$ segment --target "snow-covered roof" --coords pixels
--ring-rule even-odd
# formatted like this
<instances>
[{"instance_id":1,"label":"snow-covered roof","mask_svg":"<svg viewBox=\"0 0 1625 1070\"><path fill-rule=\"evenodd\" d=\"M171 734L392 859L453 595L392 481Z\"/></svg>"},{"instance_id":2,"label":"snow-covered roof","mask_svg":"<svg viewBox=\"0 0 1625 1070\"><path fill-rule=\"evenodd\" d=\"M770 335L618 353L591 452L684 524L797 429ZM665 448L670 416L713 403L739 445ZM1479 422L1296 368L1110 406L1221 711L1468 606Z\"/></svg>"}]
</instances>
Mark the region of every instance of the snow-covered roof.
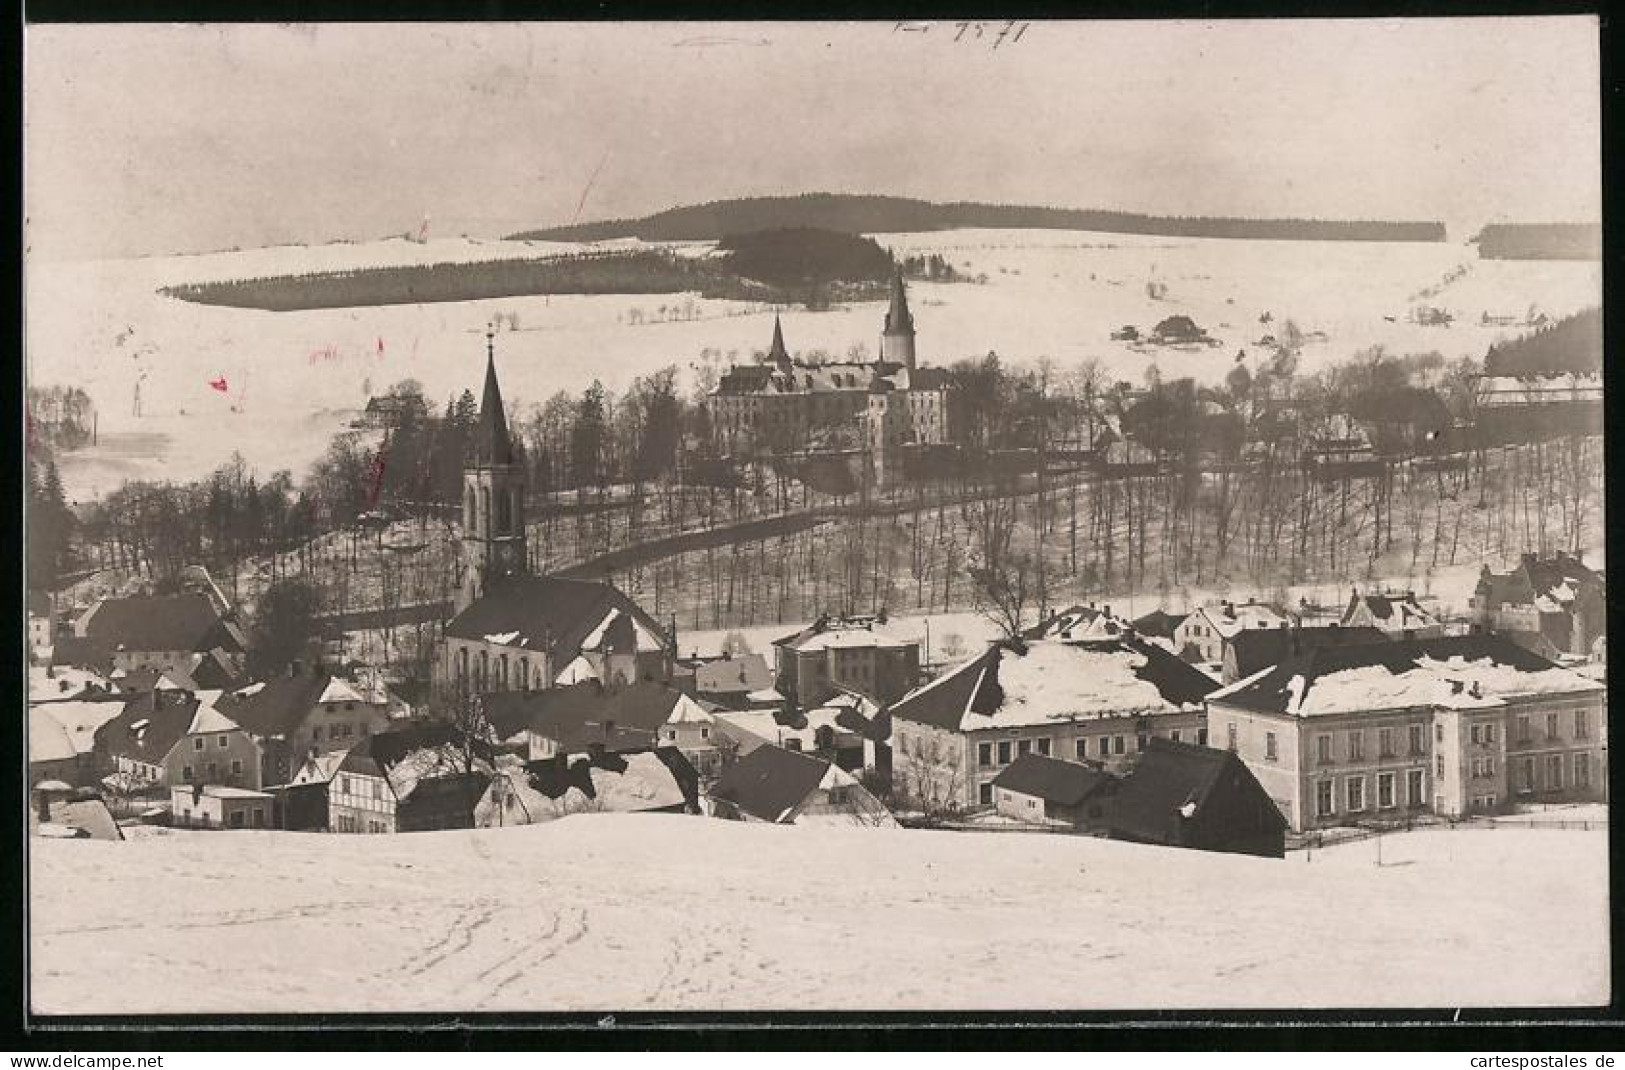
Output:
<instances>
[{"instance_id":1,"label":"snow-covered roof","mask_svg":"<svg viewBox=\"0 0 1625 1070\"><path fill-rule=\"evenodd\" d=\"M1306 717L1424 707L1463 709L1496 707L1525 696L1551 694L1593 694L1602 686L1498 636L1469 635L1430 640L1370 644L1309 651L1210 694L1209 701Z\"/></svg>"},{"instance_id":2,"label":"snow-covered roof","mask_svg":"<svg viewBox=\"0 0 1625 1070\"><path fill-rule=\"evenodd\" d=\"M96 730L122 713L123 703L115 701L71 701L43 703L30 707L30 725L36 711L52 719L65 731L76 752L80 755L94 751Z\"/></svg>"},{"instance_id":3,"label":"snow-covered roof","mask_svg":"<svg viewBox=\"0 0 1625 1070\"><path fill-rule=\"evenodd\" d=\"M583 656L578 656L562 669L555 678L555 684L562 686L575 684L600 679L599 674L590 661Z\"/></svg>"},{"instance_id":4,"label":"snow-covered roof","mask_svg":"<svg viewBox=\"0 0 1625 1070\"><path fill-rule=\"evenodd\" d=\"M1227 605L1206 605L1196 610L1221 638L1230 638L1242 631L1258 628L1280 628L1289 624L1288 619L1272 607L1261 603L1231 603Z\"/></svg>"},{"instance_id":5,"label":"snow-covered roof","mask_svg":"<svg viewBox=\"0 0 1625 1070\"><path fill-rule=\"evenodd\" d=\"M187 731L188 735L200 734L223 733L239 730L239 726L206 701L200 701Z\"/></svg>"},{"instance_id":6,"label":"snow-covered roof","mask_svg":"<svg viewBox=\"0 0 1625 1070\"><path fill-rule=\"evenodd\" d=\"M317 700L318 703L355 702L363 702L367 701L357 690L341 677L335 676L329 678Z\"/></svg>"},{"instance_id":7,"label":"snow-covered roof","mask_svg":"<svg viewBox=\"0 0 1625 1070\"><path fill-rule=\"evenodd\" d=\"M785 701L785 696L775 688L770 687L747 693L747 700L754 703L781 703Z\"/></svg>"},{"instance_id":8,"label":"snow-covered roof","mask_svg":"<svg viewBox=\"0 0 1625 1070\"><path fill-rule=\"evenodd\" d=\"M28 724L28 757L30 762L64 761L76 758L80 752L76 748L69 734L63 726L40 707L29 709Z\"/></svg>"},{"instance_id":9,"label":"snow-covered roof","mask_svg":"<svg viewBox=\"0 0 1625 1070\"><path fill-rule=\"evenodd\" d=\"M725 730L731 728L764 742L778 744L793 739L800 742L804 750L812 750L816 745L816 736L819 729L824 728L843 733L848 730L837 723L842 710L832 706L804 711L804 726L799 728L782 724L777 720L773 711L763 710L719 710L713 716L714 722L721 724Z\"/></svg>"},{"instance_id":10,"label":"snow-covered roof","mask_svg":"<svg viewBox=\"0 0 1625 1070\"><path fill-rule=\"evenodd\" d=\"M709 711L687 695L683 695L677 701L667 719L667 724L709 724L714 722L714 718Z\"/></svg>"}]
</instances>

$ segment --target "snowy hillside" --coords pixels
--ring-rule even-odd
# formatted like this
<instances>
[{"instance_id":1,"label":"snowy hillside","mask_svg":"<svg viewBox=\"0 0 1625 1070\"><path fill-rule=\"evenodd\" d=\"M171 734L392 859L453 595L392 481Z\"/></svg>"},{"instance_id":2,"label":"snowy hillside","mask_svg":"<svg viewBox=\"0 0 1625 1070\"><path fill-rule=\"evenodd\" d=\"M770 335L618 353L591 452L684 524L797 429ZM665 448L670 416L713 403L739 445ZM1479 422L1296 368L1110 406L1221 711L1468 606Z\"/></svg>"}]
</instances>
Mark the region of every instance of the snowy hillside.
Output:
<instances>
[{"instance_id":1,"label":"snowy hillside","mask_svg":"<svg viewBox=\"0 0 1625 1070\"><path fill-rule=\"evenodd\" d=\"M424 245L397 240L99 262L29 262L25 280L29 382L80 385L91 395L100 416L101 448L69 455L62 472L71 497L108 491L124 477L198 478L238 449L263 475L284 466L300 475L373 391L406 377L419 378L434 404L479 383L485 324L499 316L519 324L497 341L505 394L512 402L540 402L560 389L577 393L598 377L614 389L669 363L690 378L707 349L744 360L770 341L772 308L679 295L558 296L277 313L190 304L160 295L158 288L180 283L371 266L531 257L580 249L565 243L432 241ZM1442 243L1288 242L1152 238L1059 231L968 231L874 236L898 254L939 254L985 285L917 283L911 289L922 361L940 366L993 351L1018 364L1047 355L1066 367L1098 357L1112 376L1138 382L1153 361L1166 378L1187 375L1215 382L1233 367L1238 347L1259 359L1263 312L1327 336L1304 349L1304 371L1378 342L1399 353L1438 349L1448 357L1477 356L1513 329L1481 323L1482 314L1522 316L1532 304L1557 317L1600 302L1600 264L1474 260L1471 247ZM883 309L877 301L817 313L794 308L783 316L791 351L876 349ZM1108 335L1127 322L1146 330L1174 313L1190 316L1225 344L1220 349L1133 351ZM1423 302L1453 311L1453 327L1421 327L1404 320L1409 308ZM1149 281L1167 289L1161 300L1147 295ZM701 256L710 246L694 243L681 251ZM143 416L133 416L138 382Z\"/></svg>"},{"instance_id":2,"label":"snowy hillside","mask_svg":"<svg viewBox=\"0 0 1625 1070\"><path fill-rule=\"evenodd\" d=\"M1274 860L1184 852L1063 836L750 826L672 815L592 815L527 828L382 836L175 832L120 843L32 840L32 1006L42 1013L205 1013L630 1009L1228 1008L1278 1006L1436 1006L1588 1004L1608 999L1607 836L1594 831L1421 832L1384 838L1381 867L1372 841Z\"/></svg>"}]
</instances>

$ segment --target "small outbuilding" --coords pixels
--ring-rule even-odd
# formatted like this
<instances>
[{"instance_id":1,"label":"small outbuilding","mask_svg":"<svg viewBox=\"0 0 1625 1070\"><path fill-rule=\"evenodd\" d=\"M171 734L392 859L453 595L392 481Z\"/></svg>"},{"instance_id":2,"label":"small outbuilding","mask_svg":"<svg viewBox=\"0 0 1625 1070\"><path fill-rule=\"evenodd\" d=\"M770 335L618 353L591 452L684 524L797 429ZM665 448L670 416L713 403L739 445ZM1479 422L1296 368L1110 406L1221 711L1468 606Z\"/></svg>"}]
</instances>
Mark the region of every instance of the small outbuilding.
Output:
<instances>
[{"instance_id":1,"label":"small outbuilding","mask_svg":"<svg viewBox=\"0 0 1625 1070\"><path fill-rule=\"evenodd\" d=\"M1099 767L1057 759L1029 752L1020 756L992 781L996 813L1036 824L1056 824L1104 834L1107 830L1118 780Z\"/></svg>"},{"instance_id":2,"label":"small outbuilding","mask_svg":"<svg viewBox=\"0 0 1625 1070\"><path fill-rule=\"evenodd\" d=\"M1239 757L1233 752L1153 737L1131 773L1118 789L1109 828L1111 838L1142 843L1283 858L1286 818Z\"/></svg>"}]
</instances>

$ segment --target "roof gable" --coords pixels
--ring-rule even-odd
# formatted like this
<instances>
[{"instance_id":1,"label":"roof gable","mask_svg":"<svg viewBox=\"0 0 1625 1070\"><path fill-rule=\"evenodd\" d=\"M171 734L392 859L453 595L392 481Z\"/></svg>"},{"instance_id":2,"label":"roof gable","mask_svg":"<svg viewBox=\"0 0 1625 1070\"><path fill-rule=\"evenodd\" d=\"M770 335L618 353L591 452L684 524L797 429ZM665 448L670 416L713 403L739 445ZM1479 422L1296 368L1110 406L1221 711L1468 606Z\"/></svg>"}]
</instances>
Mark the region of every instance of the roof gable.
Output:
<instances>
[{"instance_id":1,"label":"roof gable","mask_svg":"<svg viewBox=\"0 0 1625 1070\"><path fill-rule=\"evenodd\" d=\"M563 668L582 650L584 643L614 609L627 616L662 643L669 641L656 621L611 584L553 576L541 577L520 575L503 580L453 618L445 628L446 636L547 653L555 667Z\"/></svg>"},{"instance_id":2,"label":"roof gable","mask_svg":"<svg viewBox=\"0 0 1625 1070\"><path fill-rule=\"evenodd\" d=\"M86 636L108 650L153 651L205 651L219 645L231 650L241 650L235 631L226 628L213 603L204 595L185 593L172 595L143 595L105 599L90 610L83 619Z\"/></svg>"},{"instance_id":3,"label":"roof gable","mask_svg":"<svg viewBox=\"0 0 1625 1070\"><path fill-rule=\"evenodd\" d=\"M1278 829L1286 828L1285 820L1241 761L1232 752L1153 737L1117 792L1112 821L1114 830L1157 842L1181 821L1198 821L1206 809L1215 804L1217 791L1226 789L1260 796L1264 804L1256 809Z\"/></svg>"},{"instance_id":4,"label":"roof gable","mask_svg":"<svg viewBox=\"0 0 1625 1070\"><path fill-rule=\"evenodd\" d=\"M1090 795L1114 782L1112 776L1099 769L1030 752L1021 755L993 780L994 787L1037 797L1061 806L1076 806Z\"/></svg>"},{"instance_id":5,"label":"roof gable","mask_svg":"<svg viewBox=\"0 0 1625 1070\"><path fill-rule=\"evenodd\" d=\"M765 822L778 823L793 819L794 811L819 787L831 763L808 755L795 753L771 744L763 744L737 760L725 770L710 792L712 798L731 803L743 812Z\"/></svg>"}]
</instances>

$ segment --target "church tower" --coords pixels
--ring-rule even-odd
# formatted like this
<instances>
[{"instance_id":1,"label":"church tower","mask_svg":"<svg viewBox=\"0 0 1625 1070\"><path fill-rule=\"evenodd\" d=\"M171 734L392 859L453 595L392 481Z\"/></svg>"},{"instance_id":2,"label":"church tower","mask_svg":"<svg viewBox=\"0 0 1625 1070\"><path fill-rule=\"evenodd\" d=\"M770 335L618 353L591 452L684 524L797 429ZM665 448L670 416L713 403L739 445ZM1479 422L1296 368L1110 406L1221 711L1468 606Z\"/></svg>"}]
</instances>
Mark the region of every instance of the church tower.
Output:
<instances>
[{"instance_id":1,"label":"church tower","mask_svg":"<svg viewBox=\"0 0 1625 1070\"><path fill-rule=\"evenodd\" d=\"M880 344L880 360L901 364L912 371L915 367L915 334L913 318L908 308L900 267L894 274L891 289L890 306L885 318L884 328Z\"/></svg>"},{"instance_id":2,"label":"church tower","mask_svg":"<svg viewBox=\"0 0 1625 1070\"><path fill-rule=\"evenodd\" d=\"M510 437L494 364L494 334L487 331L487 364L481 406L464 472L463 536L464 574L455 609L460 612L504 578L528 572L524 503L527 478L524 464Z\"/></svg>"}]
</instances>

